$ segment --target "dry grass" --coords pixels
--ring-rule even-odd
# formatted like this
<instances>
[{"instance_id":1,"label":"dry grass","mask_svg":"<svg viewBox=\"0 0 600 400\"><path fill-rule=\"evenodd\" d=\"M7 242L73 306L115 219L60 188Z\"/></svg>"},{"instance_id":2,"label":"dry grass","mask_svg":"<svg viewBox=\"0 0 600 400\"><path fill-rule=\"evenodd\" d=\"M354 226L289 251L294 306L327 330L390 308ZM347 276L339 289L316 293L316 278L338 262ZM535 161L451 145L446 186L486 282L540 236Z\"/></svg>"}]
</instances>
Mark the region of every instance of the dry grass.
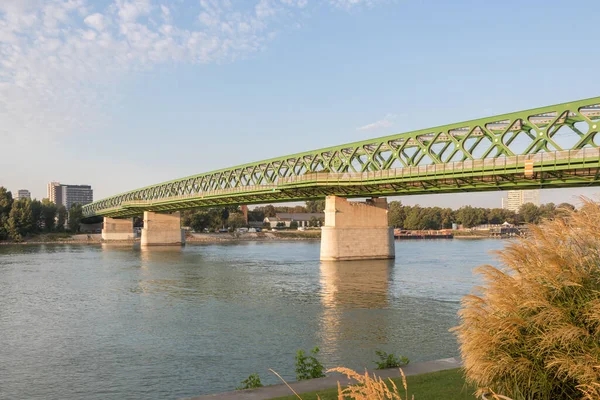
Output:
<instances>
[{"instance_id":1,"label":"dry grass","mask_svg":"<svg viewBox=\"0 0 600 400\"><path fill-rule=\"evenodd\" d=\"M478 269L485 282L478 295L469 295L462 300L463 307L460 312L461 324L455 330L459 340L467 378L480 388L479 394L489 390L518 399L554 400L559 399L600 399L600 205L584 199L586 205L577 212L566 212L558 218L530 228L530 235L510 244L498 255L505 267L501 270L487 265Z\"/></svg>"},{"instance_id":2,"label":"dry grass","mask_svg":"<svg viewBox=\"0 0 600 400\"><path fill-rule=\"evenodd\" d=\"M374 399L381 400L408 400L408 390L405 376L401 368L400 370L405 394L403 398L395 383L390 378L388 383L376 375L370 376L368 372L362 375L350 369L346 368L338 367L326 371L327 373L332 372L339 372L358 382L343 389L338 381L338 400L350 399L359 400L370 400ZM284 379L276 372L271 369L270 370L283 381L299 400L303 400ZM415 400L413 395L411 400Z\"/></svg>"},{"instance_id":3,"label":"dry grass","mask_svg":"<svg viewBox=\"0 0 600 400\"><path fill-rule=\"evenodd\" d=\"M401 368L400 371L405 393L405 397L403 398L395 383L390 379L386 382L381 378L374 375L371 377L367 371L362 375L350 369L338 367L329 370L326 372L338 372L343 374L352 379L356 380L357 384L351 385L343 389L338 382L338 400L348 399L363 400L375 399L388 400L408 400L408 390L406 382L406 378Z\"/></svg>"}]
</instances>

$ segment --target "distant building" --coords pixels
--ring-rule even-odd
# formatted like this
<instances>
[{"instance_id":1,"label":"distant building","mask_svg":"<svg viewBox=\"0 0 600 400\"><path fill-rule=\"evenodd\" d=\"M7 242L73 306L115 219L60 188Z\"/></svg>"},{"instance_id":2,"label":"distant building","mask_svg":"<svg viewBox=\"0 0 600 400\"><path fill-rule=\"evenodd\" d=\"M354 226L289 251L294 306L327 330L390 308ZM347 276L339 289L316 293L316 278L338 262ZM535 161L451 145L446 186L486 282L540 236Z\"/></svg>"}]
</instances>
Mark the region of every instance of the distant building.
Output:
<instances>
[{"instance_id":1,"label":"distant building","mask_svg":"<svg viewBox=\"0 0 600 400\"><path fill-rule=\"evenodd\" d=\"M313 218L319 220L324 219L325 215L324 213L277 213L275 217L266 217L264 220L265 223L269 223L272 228L277 227L277 223L283 223L288 228L293 221L297 222L298 227L309 227L310 222Z\"/></svg>"},{"instance_id":2,"label":"distant building","mask_svg":"<svg viewBox=\"0 0 600 400\"><path fill-rule=\"evenodd\" d=\"M67 209L70 209L72 205L77 203L83 205L88 204L93 202L93 191L90 185L68 185L57 182L49 182L47 190L48 199L58 205L64 205Z\"/></svg>"},{"instance_id":3,"label":"distant building","mask_svg":"<svg viewBox=\"0 0 600 400\"><path fill-rule=\"evenodd\" d=\"M518 212L520 208L523 204L532 203L537 206L541 205L540 204L539 196L540 192L539 190L516 190L512 191L508 191L508 199L502 198L502 208L507 209L511 211Z\"/></svg>"},{"instance_id":4,"label":"distant building","mask_svg":"<svg viewBox=\"0 0 600 400\"><path fill-rule=\"evenodd\" d=\"M31 199L31 194L29 190L23 189L21 189L17 191L17 194L16 199L22 199L24 198Z\"/></svg>"}]
</instances>

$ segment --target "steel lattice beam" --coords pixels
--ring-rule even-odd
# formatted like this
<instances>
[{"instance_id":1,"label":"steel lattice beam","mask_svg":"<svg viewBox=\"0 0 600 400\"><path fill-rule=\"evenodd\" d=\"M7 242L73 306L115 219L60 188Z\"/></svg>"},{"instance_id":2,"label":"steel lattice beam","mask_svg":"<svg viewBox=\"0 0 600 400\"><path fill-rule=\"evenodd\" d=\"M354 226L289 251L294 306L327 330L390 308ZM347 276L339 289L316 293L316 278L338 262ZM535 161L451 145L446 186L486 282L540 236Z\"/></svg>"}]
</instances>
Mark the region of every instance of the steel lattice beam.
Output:
<instances>
[{"instance_id":1,"label":"steel lattice beam","mask_svg":"<svg viewBox=\"0 0 600 400\"><path fill-rule=\"evenodd\" d=\"M358 142L256 162L166 182L106 198L84 206L84 216L135 216L146 210L171 210L233 204L258 204L268 202L297 201L318 198L331 194L354 197L462 191L497 190L534 187L560 187L584 184L598 184L598 156L600 141L600 97L458 123ZM523 162L530 158L534 159L535 176L520 176L524 174ZM456 178L466 180L466 184L457 184ZM581 172L587 169L589 174Z\"/></svg>"}]
</instances>

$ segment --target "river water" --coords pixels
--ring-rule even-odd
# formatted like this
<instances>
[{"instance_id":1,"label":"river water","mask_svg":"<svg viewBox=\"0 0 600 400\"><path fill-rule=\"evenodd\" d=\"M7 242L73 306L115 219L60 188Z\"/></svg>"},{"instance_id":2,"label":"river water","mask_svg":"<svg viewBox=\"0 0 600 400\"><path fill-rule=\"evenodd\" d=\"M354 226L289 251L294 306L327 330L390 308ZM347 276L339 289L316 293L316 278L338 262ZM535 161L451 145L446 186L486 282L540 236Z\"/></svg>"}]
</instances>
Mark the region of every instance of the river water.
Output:
<instances>
[{"instance_id":1,"label":"river water","mask_svg":"<svg viewBox=\"0 0 600 400\"><path fill-rule=\"evenodd\" d=\"M296 350L320 346L320 358L326 367L345 366L361 370L374 367L375 351L379 349L404 355L414 362L458 355L456 340L447 330L456 325L461 297L470 292L480 279L472 273L473 268L484 263L498 264L489 251L502 248L505 242L495 240L441 240L433 241L396 241L396 261L319 262L319 242L262 242L141 249L137 246L77 245L0 246L0 399L173 399L230 390L252 373L259 373L264 384L278 383L268 368L278 371L285 379L294 380L294 358Z\"/></svg>"}]
</instances>

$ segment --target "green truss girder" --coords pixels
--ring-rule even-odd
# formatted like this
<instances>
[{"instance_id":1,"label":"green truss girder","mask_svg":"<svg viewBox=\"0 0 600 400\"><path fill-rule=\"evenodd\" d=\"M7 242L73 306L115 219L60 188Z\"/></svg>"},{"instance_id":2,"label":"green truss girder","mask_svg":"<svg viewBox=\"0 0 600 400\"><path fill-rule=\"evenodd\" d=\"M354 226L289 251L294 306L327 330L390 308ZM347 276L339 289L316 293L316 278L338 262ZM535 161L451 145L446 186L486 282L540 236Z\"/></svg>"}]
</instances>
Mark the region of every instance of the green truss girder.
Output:
<instances>
[{"instance_id":1,"label":"green truss girder","mask_svg":"<svg viewBox=\"0 0 600 400\"><path fill-rule=\"evenodd\" d=\"M85 217L100 216L127 217L140 214L143 210L164 211L236 204L258 204L268 202L298 201L319 198L332 194L349 197L362 197L380 195L396 195L538 187L559 187L586 184L596 184L600 138L600 97L588 99L404 133L256 162L174 180L112 196L84 206ZM535 175L524 176L524 161L535 156ZM580 156L579 149L589 149L587 155ZM479 168L472 167L478 162L488 164ZM537 156L548 153L546 160ZM419 172L425 168L426 174Z\"/></svg>"}]
</instances>

